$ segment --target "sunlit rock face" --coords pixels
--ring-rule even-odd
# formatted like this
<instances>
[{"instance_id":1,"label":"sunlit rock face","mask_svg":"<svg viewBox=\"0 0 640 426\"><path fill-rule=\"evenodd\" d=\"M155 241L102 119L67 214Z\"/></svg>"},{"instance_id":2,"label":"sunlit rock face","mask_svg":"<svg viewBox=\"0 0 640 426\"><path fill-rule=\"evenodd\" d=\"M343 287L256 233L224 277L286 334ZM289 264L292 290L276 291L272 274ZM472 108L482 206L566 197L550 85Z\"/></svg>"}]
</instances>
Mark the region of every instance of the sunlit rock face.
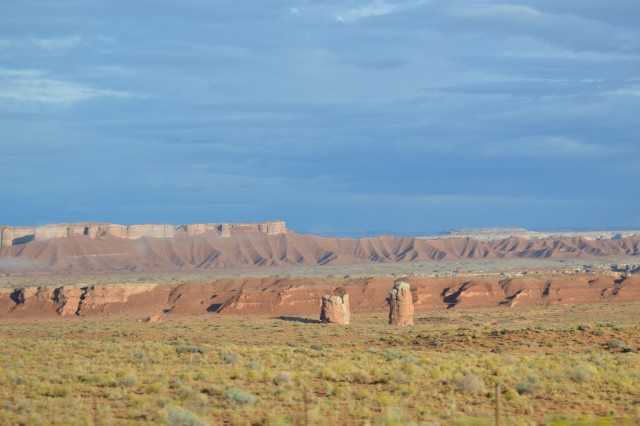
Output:
<instances>
[{"instance_id":1,"label":"sunlit rock face","mask_svg":"<svg viewBox=\"0 0 640 426\"><path fill-rule=\"evenodd\" d=\"M65 224L56 224L33 227L0 227L0 246L9 246L23 244L34 240L38 241L81 236L92 238L97 238L107 236L129 239L136 239L144 237L165 238L184 236L195 236L209 232L214 233L221 237L229 237L239 233L252 233L270 235L276 235L289 232L284 221L269 221L265 222L242 224L217 224L213 223L203 224L174 225L166 224L139 224L126 226L114 224L89 222L85 223Z\"/></svg>"},{"instance_id":2,"label":"sunlit rock face","mask_svg":"<svg viewBox=\"0 0 640 426\"><path fill-rule=\"evenodd\" d=\"M389 317L389 324L399 326L414 325L414 307L413 298L411 292L410 283L399 280L394 283L390 293L388 301L390 310Z\"/></svg>"},{"instance_id":3,"label":"sunlit rock face","mask_svg":"<svg viewBox=\"0 0 640 426\"><path fill-rule=\"evenodd\" d=\"M322 307L320 319L322 322L340 324L349 324L350 318L349 297L348 293L341 296L326 295L322 297Z\"/></svg>"}]
</instances>

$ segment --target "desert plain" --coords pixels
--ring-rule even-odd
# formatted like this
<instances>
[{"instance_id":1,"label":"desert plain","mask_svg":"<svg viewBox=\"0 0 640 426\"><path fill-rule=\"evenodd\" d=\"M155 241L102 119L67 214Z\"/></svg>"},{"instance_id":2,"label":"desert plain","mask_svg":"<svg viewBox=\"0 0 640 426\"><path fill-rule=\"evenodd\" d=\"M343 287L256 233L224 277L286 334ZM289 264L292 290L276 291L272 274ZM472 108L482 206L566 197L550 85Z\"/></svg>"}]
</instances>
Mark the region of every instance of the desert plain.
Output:
<instances>
[{"instance_id":1,"label":"desert plain","mask_svg":"<svg viewBox=\"0 0 640 426\"><path fill-rule=\"evenodd\" d=\"M324 238L293 233L280 222L242 225L214 224L181 226L149 225L130 227L92 223L29 228L2 227L0 255L0 424L32 425L51 424L111 425L130 424L209 425L225 424L256 425L639 425L640 419L640 278L637 274L640 233L538 235L514 230L453 234L435 238L390 236L359 239ZM389 291L398 279L410 284L414 325L389 325ZM350 324L323 323L319 319L323 295L349 295Z\"/></svg>"}]
</instances>

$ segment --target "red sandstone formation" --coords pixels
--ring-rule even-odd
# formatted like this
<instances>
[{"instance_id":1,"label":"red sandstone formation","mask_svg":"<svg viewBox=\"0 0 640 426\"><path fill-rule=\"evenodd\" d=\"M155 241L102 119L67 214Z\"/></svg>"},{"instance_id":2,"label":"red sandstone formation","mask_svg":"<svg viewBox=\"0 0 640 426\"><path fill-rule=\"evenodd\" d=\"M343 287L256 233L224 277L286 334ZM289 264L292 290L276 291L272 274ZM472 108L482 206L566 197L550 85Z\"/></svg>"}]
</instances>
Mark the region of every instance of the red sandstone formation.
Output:
<instances>
[{"instance_id":1,"label":"red sandstone formation","mask_svg":"<svg viewBox=\"0 0 640 426\"><path fill-rule=\"evenodd\" d=\"M45 286L10 289L0 289L0 318L80 316L105 315L128 315L137 318L154 315L165 310L171 314L231 314L299 317L316 317L323 295L334 294L337 287L349 298L349 310L355 314L389 312L389 289L393 283L393 279L382 277L343 279L319 278L290 278L267 278L223 279L187 282L179 285L159 284L122 284L81 287L77 286ZM624 303L640 301L640 277L632 276L622 279L610 276L585 274L572 276L503 278L499 277L409 277L402 280L410 284L416 312L445 309L565 305L583 303Z\"/></svg>"},{"instance_id":2,"label":"red sandstone formation","mask_svg":"<svg viewBox=\"0 0 640 426\"><path fill-rule=\"evenodd\" d=\"M399 326L414 325L414 307L413 298L411 293L410 284L401 280L397 280L390 291L389 300L389 324Z\"/></svg>"}]
</instances>

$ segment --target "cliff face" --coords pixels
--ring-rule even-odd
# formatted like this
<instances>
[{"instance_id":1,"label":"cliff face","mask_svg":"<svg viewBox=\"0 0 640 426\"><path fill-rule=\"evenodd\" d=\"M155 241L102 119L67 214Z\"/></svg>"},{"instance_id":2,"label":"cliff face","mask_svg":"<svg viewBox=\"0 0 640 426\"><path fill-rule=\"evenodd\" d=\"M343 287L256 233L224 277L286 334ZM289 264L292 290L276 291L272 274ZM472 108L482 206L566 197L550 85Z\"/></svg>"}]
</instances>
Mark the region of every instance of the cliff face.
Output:
<instances>
[{"instance_id":1,"label":"cliff face","mask_svg":"<svg viewBox=\"0 0 640 426\"><path fill-rule=\"evenodd\" d=\"M236 233L257 233L269 235L275 235L290 232L283 221L271 221L267 222L244 224L216 224L212 223L204 224L193 224L176 226L165 224L144 224L124 226L115 224L93 223L58 224L35 227L0 227L0 246L20 245L32 241L39 241L78 236L83 236L94 239L104 236L109 236L127 239L136 239L144 237L165 238L184 236L194 236L208 232L212 232L222 237L229 237Z\"/></svg>"},{"instance_id":2,"label":"cliff face","mask_svg":"<svg viewBox=\"0 0 640 426\"><path fill-rule=\"evenodd\" d=\"M350 299L350 309L353 314L383 312L388 312L388 295L394 279L382 277L346 279L274 278L227 279L188 282L177 285L131 284L50 287L46 286L9 289L0 287L0 318L83 316L119 314L133 316L189 314L227 314L286 316L316 316L320 310L323 295L330 294L338 288ZM417 312L432 310L504 307L569 305L583 303L626 303L640 301L640 277L630 277L619 280L609 276L581 275L570 278L562 277L549 278L535 277L508 279L496 277L446 277L442 278L410 277L405 279L410 285L411 298Z\"/></svg>"}]
</instances>

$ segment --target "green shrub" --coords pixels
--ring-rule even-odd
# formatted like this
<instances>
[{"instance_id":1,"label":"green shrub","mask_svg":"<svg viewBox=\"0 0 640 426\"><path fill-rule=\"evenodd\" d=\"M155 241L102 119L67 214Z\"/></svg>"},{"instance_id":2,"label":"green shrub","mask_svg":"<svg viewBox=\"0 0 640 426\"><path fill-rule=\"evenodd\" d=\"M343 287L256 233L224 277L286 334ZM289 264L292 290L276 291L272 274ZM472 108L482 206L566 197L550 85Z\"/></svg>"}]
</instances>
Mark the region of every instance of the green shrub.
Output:
<instances>
[{"instance_id":1,"label":"green shrub","mask_svg":"<svg viewBox=\"0 0 640 426\"><path fill-rule=\"evenodd\" d=\"M69 396L70 392L69 388L65 386L59 386L53 388L47 392L47 395L51 397L59 397L63 398Z\"/></svg>"},{"instance_id":2,"label":"green shrub","mask_svg":"<svg viewBox=\"0 0 640 426\"><path fill-rule=\"evenodd\" d=\"M275 376L273 380L276 385L280 385L290 383L294 380L290 373L286 372L280 372Z\"/></svg>"},{"instance_id":3,"label":"green shrub","mask_svg":"<svg viewBox=\"0 0 640 426\"><path fill-rule=\"evenodd\" d=\"M252 405L256 402L257 398L253 395L249 393L240 390L234 389L228 389L223 392L223 397L238 405Z\"/></svg>"},{"instance_id":4,"label":"green shrub","mask_svg":"<svg viewBox=\"0 0 640 426\"><path fill-rule=\"evenodd\" d=\"M622 347L624 344L624 342L618 339L614 339L607 343L607 346L610 348L615 348Z\"/></svg>"},{"instance_id":5,"label":"green shrub","mask_svg":"<svg viewBox=\"0 0 640 426\"><path fill-rule=\"evenodd\" d=\"M219 353L219 356L220 360L227 364L236 365L239 361L239 357L236 353L228 351L223 351Z\"/></svg>"},{"instance_id":6,"label":"green shrub","mask_svg":"<svg viewBox=\"0 0 640 426\"><path fill-rule=\"evenodd\" d=\"M515 389L520 395L531 394L535 394L539 392L543 388L538 377L534 375L529 375L523 380L515 385Z\"/></svg>"},{"instance_id":7,"label":"green shrub","mask_svg":"<svg viewBox=\"0 0 640 426\"><path fill-rule=\"evenodd\" d=\"M198 346L189 346L187 347L182 347L176 348L176 353L179 354L192 353L190 354L197 353L204 354L208 352L209 351L205 348Z\"/></svg>"},{"instance_id":8,"label":"green shrub","mask_svg":"<svg viewBox=\"0 0 640 426\"><path fill-rule=\"evenodd\" d=\"M247 363L246 368L251 371L257 371L262 369L262 364L258 361L249 361L251 362Z\"/></svg>"},{"instance_id":9,"label":"green shrub","mask_svg":"<svg viewBox=\"0 0 640 426\"><path fill-rule=\"evenodd\" d=\"M567 373L567 377L573 381L578 383L590 381L592 378L592 372L588 368L584 366L579 365L570 369Z\"/></svg>"},{"instance_id":10,"label":"green shrub","mask_svg":"<svg viewBox=\"0 0 640 426\"><path fill-rule=\"evenodd\" d=\"M457 391L465 393L480 393L484 391L484 382L482 378L472 373L468 373L463 376L459 378L453 380L453 384Z\"/></svg>"},{"instance_id":11,"label":"green shrub","mask_svg":"<svg viewBox=\"0 0 640 426\"><path fill-rule=\"evenodd\" d=\"M134 373L130 373L122 377L121 382L122 387L133 387L138 385L138 381L137 377Z\"/></svg>"},{"instance_id":12,"label":"green shrub","mask_svg":"<svg viewBox=\"0 0 640 426\"><path fill-rule=\"evenodd\" d=\"M194 413L190 411L184 409L178 408L171 408L168 413L166 419L168 426L209 426L209 423L199 417Z\"/></svg>"}]
</instances>

